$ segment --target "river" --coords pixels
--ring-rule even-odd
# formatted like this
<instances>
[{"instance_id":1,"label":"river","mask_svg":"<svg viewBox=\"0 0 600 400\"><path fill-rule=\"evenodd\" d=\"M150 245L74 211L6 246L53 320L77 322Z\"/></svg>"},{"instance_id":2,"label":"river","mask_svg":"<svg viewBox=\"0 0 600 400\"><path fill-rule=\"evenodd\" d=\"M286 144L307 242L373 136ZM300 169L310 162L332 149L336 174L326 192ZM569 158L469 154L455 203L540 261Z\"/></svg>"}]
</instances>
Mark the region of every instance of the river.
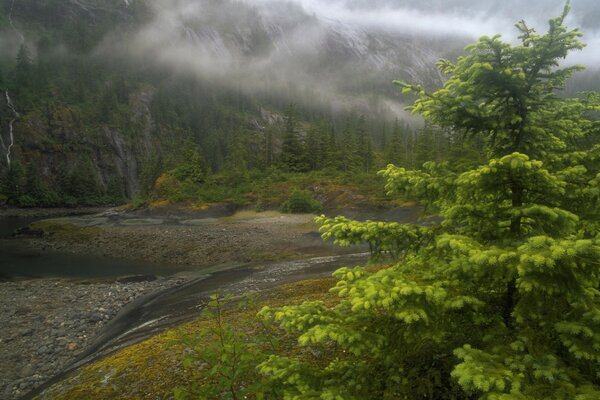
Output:
<instances>
[{"instance_id":1,"label":"river","mask_svg":"<svg viewBox=\"0 0 600 400\"><path fill-rule=\"evenodd\" d=\"M84 351L52 378L22 398L30 398L78 367L121 348L149 337L165 329L197 317L200 309L210 295L218 289L227 292L237 294L274 286L281 283L327 275L341 266L360 264L369 258L362 248L356 248L356 254L333 255L286 261L217 265L199 270L189 266L180 268L87 255L78 255L49 251L33 251L26 246L27 239L11 239L11 233L39 219L34 217L0 218L0 273L6 281L18 281L36 279L41 281L66 280L85 284L105 282L114 282L116 278L129 275L183 276L187 280L183 285L172 287L145 295L129 303L95 333L92 341L87 343Z\"/></svg>"},{"instance_id":2,"label":"river","mask_svg":"<svg viewBox=\"0 0 600 400\"><path fill-rule=\"evenodd\" d=\"M181 272L190 268L188 267L181 267L123 260L116 258L74 254L52 251L41 251L29 249L21 239L12 239L12 234L17 230L43 218L37 217L2 217L0 221L0 280L14 279L59 278L92 281L113 281L119 277L135 275L146 275L167 276Z\"/></svg>"}]
</instances>

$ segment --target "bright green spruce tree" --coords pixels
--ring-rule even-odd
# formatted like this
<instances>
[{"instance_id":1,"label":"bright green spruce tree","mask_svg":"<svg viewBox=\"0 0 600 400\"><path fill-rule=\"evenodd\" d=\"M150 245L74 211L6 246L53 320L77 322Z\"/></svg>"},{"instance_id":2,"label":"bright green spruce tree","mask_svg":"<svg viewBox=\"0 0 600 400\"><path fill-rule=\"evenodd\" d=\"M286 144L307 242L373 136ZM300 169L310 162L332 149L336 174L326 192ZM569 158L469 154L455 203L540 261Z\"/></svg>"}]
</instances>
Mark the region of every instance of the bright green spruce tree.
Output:
<instances>
[{"instance_id":1,"label":"bright green spruce tree","mask_svg":"<svg viewBox=\"0 0 600 400\"><path fill-rule=\"evenodd\" d=\"M422 170L410 171L390 165L383 171L389 192L416 198L429 209L442 217L443 222L426 226L319 218L325 238L334 238L341 246L366 241L376 254L389 253L399 261L393 266L377 270L359 267L339 269L335 274L338 281L332 291L341 298L333 308L322 302L308 302L298 306L262 310L261 317L273 320L289 334L297 336L304 353L293 356L273 355L258 369L285 388L285 399L481 399L492 400L551 399L600 400L600 149L597 124L592 117L598 109L596 95L588 94L579 98L561 98L557 92L580 66L564 67L560 64L571 50L582 49L579 30L568 30L563 23L569 8L568 2L563 15L551 20L546 34L538 34L520 21L521 43L516 47L501 41L499 36L485 37L466 48L467 54L453 63L441 60L439 67L449 78L441 89L430 93L419 86L396 82L407 91L418 95L412 109L433 123L484 141L488 162L459 170L448 164L425 163Z\"/></svg>"}]
</instances>

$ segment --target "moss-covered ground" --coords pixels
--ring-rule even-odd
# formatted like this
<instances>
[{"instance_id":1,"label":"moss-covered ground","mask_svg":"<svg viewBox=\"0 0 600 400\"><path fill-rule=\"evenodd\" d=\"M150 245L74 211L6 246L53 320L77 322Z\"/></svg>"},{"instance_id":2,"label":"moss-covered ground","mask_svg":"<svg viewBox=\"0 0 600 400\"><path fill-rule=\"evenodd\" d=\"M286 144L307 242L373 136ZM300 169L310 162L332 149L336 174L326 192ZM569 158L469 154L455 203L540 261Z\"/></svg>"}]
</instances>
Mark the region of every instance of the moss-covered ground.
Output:
<instances>
[{"instance_id":1,"label":"moss-covered ground","mask_svg":"<svg viewBox=\"0 0 600 400\"><path fill-rule=\"evenodd\" d=\"M198 332L205 332L215 327L214 319L199 316L199 319L172 329L142 342L123 349L103 359L83 367L69 376L63 381L44 392L39 398L44 399L76 400L85 399L166 399L174 397L174 389L178 387L189 387L194 384L202 384L204 378L196 363L186 369L183 365L184 356L191 351L189 344L190 339L198 337ZM336 301L336 297L327 291L334 283L332 278L296 282L280 286L249 295L251 301L235 302L224 308L224 322L251 335L256 331L264 329L256 317L257 312L264 306L276 307L286 305L298 304L304 301L319 300L332 304ZM283 353L296 352L295 340L283 337L278 346ZM195 348L202 348L202 340L210 340L210 336L197 338Z\"/></svg>"}]
</instances>

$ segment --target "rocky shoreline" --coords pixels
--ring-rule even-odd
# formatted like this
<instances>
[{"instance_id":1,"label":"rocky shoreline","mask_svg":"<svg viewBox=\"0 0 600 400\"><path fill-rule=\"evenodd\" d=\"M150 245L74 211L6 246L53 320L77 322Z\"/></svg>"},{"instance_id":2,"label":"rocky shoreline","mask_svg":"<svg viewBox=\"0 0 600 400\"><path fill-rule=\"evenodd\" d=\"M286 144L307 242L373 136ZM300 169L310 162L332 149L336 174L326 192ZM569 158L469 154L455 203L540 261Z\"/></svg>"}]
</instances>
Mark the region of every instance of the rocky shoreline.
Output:
<instances>
[{"instance_id":1,"label":"rocky shoreline","mask_svg":"<svg viewBox=\"0 0 600 400\"><path fill-rule=\"evenodd\" d=\"M307 215L299 216L268 214L220 218L199 214L204 218L141 216L109 210L99 214L76 217L64 217L40 223L44 230L42 235L21 235L9 242L27 251L58 252L154 262L170 265L187 265L192 270L224 262L243 262L271 255L286 258L297 251L315 243L322 245L318 235L304 236L315 228L307 225L314 217ZM45 382L76 360L92 342L101 329L128 303L144 295L176 286L191 278L186 275L174 275L169 278L139 282L87 282L59 279L10 280L0 283L0 323L3 327L0 334L0 399L18 399ZM61 213L35 209L31 214L14 214L26 217L60 217ZM1 217L11 217L5 209Z\"/></svg>"},{"instance_id":2,"label":"rocky shoreline","mask_svg":"<svg viewBox=\"0 0 600 400\"><path fill-rule=\"evenodd\" d=\"M257 213L246 211L226 216L197 213L193 215L139 215L116 210L109 210L101 213L79 217L64 217L36 222L30 228L41 231L40 235L25 235L10 242L29 252L37 252L42 255L55 252L130 260L173 266L172 274L183 270L192 272L192 275L177 275L153 281L135 282L87 283L70 280L42 279L0 282L0 323L3 327L0 334L0 398L9 400L19 398L42 384L79 358L106 324L128 303L141 296L183 284L196 273L214 265L275 261L345 254L349 252L322 240L314 224L312 215L283 215L276 212ZM259 274L254 278L268 281L276 278ZM413 215L413 208L408 208L400 214ZM251 289L252 285L246 282L244 289Z\"/></svg>"},{"instance_id":3,"label":"rocky shoreline","mask_svg":"<svg viewBox=\"0 0 600 400\"><path fill-rule=\"evenodd\" d=\"M31 227L37 234L24 238L24 242L31 250L77 254L84 254L165 265L198 268L229 262L239 263L303 257L308 249L311 255L328 254L334 246L322 241L312 222L314 215L286 215L273 212L259 213L248 212L227 217L211 218L201 214L193 218L177 218L160 216L142 217L128 213L100 214L82 217L50 219L34 223Z\"/></svg>"},{"instance_id":4,"label":"rocky shoreline","mask_svg":"<svg viewBox=\"0 0 600 400\"><path fill-rule=\"evenodd\" d=\"M78 358L105 324L116 315L124 305L141 296L182 284L186 279L178 276L151 281L120 283L88 283L60 280L33 280L6 282L0 283L0 324L2 328L0 336L0 398L8 400L19 398L58 373Z\"/></svg>"}]
</instances>

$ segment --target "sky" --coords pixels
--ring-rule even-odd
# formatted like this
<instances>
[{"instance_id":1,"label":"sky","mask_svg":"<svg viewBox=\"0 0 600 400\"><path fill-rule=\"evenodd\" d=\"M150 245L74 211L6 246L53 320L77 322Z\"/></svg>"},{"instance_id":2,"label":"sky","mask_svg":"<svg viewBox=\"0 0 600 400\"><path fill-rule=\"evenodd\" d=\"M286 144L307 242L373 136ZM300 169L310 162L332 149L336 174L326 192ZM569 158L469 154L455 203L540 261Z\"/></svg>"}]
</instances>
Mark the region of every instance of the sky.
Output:
<instances>
[{"instance_id":1,"label":"sky","mask_svg":"<svg viewBox=\"0 0 600 400\"><path fill-rule=\"evenodd\" d=\"M507 41L515 41L517 33L513 25L522 18L539 32L543 32L547 27L548 19L561 14L565 4L564 0L364 0L255 0L251 2L268 8L274 2L291 2L299 5L308 13L326 20L336 20L354 26L377 30L381 29L402 34L411 34L433 36L455 36L475 38L485 35L491 36L500 32ZM573 63L600 64L600 0L572 0L572 10L567 20L567 26L574 28L583 26L584 40L588 48L579 54L573 55Z\"/></svg>"}]
</instances>

